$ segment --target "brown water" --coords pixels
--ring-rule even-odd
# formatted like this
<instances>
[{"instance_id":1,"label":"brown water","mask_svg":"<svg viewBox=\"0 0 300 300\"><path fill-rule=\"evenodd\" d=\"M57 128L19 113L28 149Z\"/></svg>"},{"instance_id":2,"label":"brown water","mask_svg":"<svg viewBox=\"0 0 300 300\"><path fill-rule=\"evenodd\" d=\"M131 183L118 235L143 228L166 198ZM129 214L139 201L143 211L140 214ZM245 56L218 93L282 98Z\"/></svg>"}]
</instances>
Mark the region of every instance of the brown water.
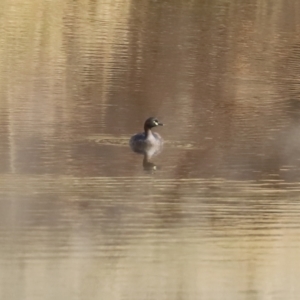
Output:
<instances>
[{"instance_id":1,"label":"brown water","mask_svg":"<svg viewBox=\"0 0 300 300\"><path fill-rule=\"evenodd\" d=\"M69 299L162 299L207 299L216 300L299 299L300 235L300 2L296 0L212 1L144 1L136 0L92 1L2 0L0 4L0 298L12 300ZM157 129L166 141L163 152L143 164L143 156L133 153L128 146L130 136L141 129L145 118L156 115L167 126Z\"/></svg>"}]
</instances>

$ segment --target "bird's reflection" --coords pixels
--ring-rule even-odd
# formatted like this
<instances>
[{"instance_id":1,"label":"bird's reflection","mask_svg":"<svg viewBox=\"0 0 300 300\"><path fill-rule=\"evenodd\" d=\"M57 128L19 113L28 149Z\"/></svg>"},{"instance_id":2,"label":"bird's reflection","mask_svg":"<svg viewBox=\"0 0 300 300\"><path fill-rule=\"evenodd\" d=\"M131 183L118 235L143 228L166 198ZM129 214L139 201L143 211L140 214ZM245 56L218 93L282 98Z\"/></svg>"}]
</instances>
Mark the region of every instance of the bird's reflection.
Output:
<instances>
[{"instance_id":1,"label":"bird's reflection","mask_svg":"<svg viewBox=\"0 0 300 300\"><path fill-rule=\"evenodd\" d=\"M149 146L143 149L137 149L131 146L131 150L136 153L143 155L143 159L142 164L144 171L151 173L153 173L158 170L160 170L160 167L155 164L154 162L150 161L151 159L152 158L159 155L162 151L163 150L163 146L161 145L159 146Z\"/></svg>"},{"instance_id":2,"label":"bird's reflection","mask_svg":"<svg viewBox=\"0 0 300 300\"><path fill-rule=\"evenodd\" d=\"M153 173L158 170L161 168L154 163L149 160L150 159L148 154L146 151L144 154L143 163L143 167L144 171L148 172Z\"/></svg>"}]
</instances>

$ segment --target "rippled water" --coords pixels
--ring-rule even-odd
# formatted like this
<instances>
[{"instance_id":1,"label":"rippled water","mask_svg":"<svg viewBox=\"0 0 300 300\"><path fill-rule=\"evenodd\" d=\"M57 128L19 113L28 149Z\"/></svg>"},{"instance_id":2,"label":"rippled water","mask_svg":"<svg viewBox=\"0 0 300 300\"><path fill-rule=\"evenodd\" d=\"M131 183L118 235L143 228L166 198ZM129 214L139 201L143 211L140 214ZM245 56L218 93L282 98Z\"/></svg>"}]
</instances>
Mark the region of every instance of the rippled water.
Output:
<instances>
[{"instance_id":1,"label":"rippled water","mask_svg":"<svg viewBox=\"0 0 300 300\"><path fill-rule=\"evenodd\" d=\"M39 299L239 299L298 299L300 291L298 283L300 240L300 72L300 3L296 1L170 1L89 1L3 0L0 6L0 299L32 300ZM165 138L164 150L158 156L140 155L132 152L127 143L131 135L142 130L144 120L153 114L167 125L156 130Z\"/></svg>"}]
</instances>

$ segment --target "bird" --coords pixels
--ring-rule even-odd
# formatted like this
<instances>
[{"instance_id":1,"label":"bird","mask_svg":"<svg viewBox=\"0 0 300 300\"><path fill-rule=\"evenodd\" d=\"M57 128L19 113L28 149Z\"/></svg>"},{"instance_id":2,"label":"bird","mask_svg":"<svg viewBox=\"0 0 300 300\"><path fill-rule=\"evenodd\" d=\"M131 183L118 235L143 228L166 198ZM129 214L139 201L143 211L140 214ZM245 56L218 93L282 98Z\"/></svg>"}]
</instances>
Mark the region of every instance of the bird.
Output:
<instances>
[{"instance_id":1,"label":"bird","mask_svg":"<svg viewBox=\"0 0 300 300\"><path fill-rule=\"evenodd\" d=\"M145 151L150 152L148 151L155 153L160 152L164 142L161 136L156 132L152 132L152 128L159 126L163 126L164 124L158 121L158 119L154 117L150 117L145 121L144 126L144 132L135 134L131 137L129 142L131 149L135 152L142 153L140 154L145 154Z\"/></svg>"}]
</instances>

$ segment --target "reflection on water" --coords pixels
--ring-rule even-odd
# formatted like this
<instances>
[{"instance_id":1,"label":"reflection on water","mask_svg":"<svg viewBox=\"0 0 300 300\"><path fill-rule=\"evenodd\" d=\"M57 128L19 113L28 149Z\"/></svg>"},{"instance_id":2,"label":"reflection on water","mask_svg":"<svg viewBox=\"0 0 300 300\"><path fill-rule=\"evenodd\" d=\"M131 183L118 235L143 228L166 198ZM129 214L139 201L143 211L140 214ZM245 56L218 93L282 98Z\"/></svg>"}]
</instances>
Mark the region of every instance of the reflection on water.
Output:
<instances>
[{"instance_id":1,"label":"reflection on water","mask_svg":"<svg viewBox=\"0 0 300 300\"><path fill-rule=\"evenodd\" d=\"M154 163L150 161L150 157L153 157L150 155L149 154L147 150L143 155L143 167L145 171L151 171L149 172L156 171L158 168L158 166Z\"/></svg>"},{"instance_id":2,"label":"reflection on water","mask_svg":"<svg viewBox=\"0 0 300 300\"><path fill-rule=\"evenodd\" d=\"M224 1L134 1L25 1L1 1L0 6L0 213L0 299L9 299L298 299L299 241L300 144L299 99L300 22L298 1ZM141 155L132 152L128 144L129 139L149 115L156 115L167 124L163 131L165 142L163 151L156 156L146 152Z\"/></svg>"}]
</instances>

